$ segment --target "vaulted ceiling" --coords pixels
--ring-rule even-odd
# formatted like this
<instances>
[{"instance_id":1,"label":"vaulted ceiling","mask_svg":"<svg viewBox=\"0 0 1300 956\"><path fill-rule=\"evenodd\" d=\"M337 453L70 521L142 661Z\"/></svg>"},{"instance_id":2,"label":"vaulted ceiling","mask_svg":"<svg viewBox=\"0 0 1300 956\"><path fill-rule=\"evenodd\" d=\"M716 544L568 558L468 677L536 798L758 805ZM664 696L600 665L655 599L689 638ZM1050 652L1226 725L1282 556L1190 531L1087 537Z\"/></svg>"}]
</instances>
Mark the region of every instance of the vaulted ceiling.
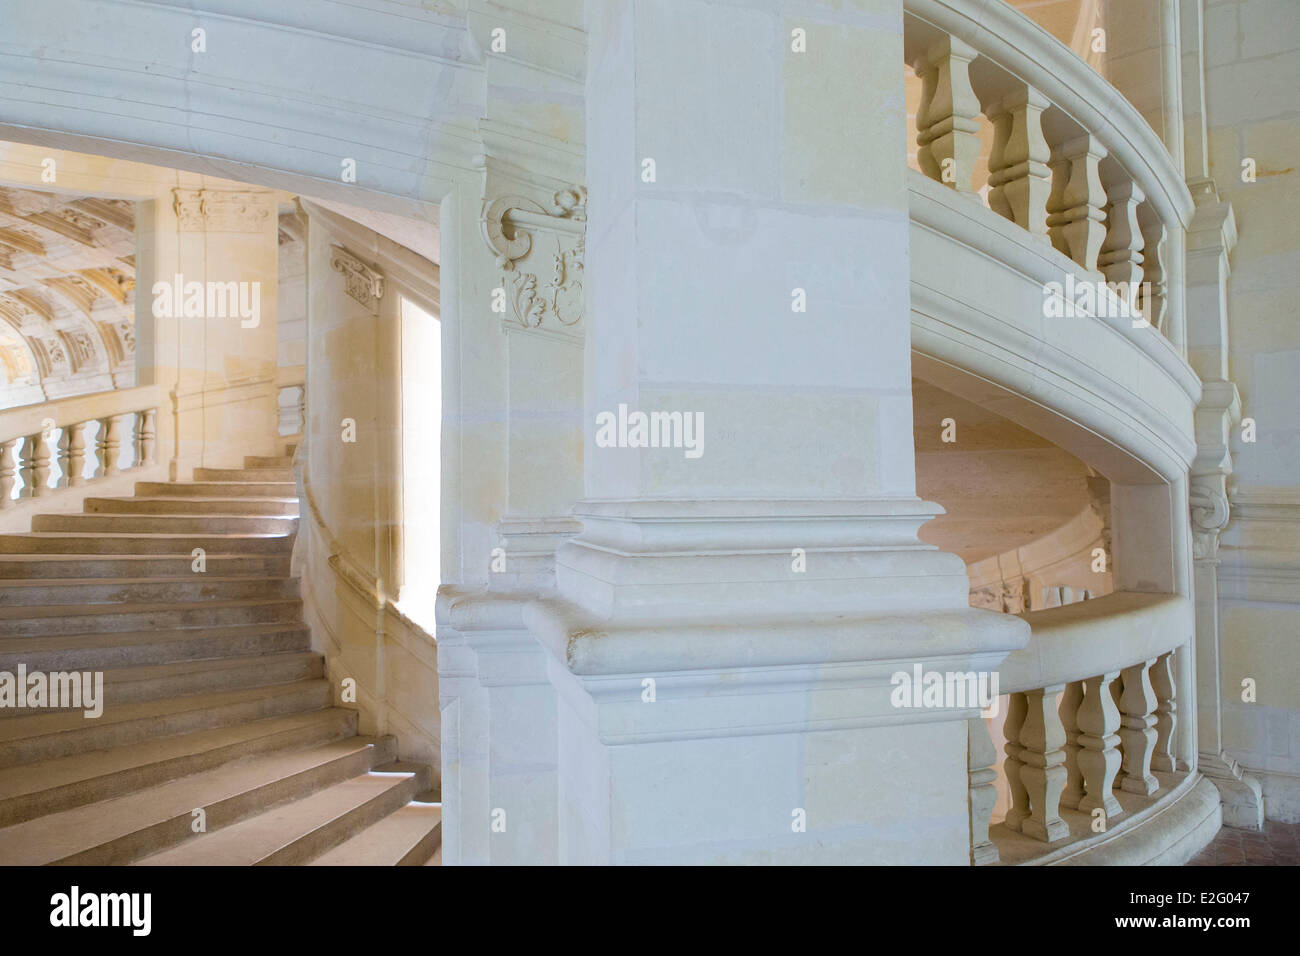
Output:
<instances>
[{"instance_id":1,"label":"vaulted ceiling","mask_svg":"<svg viewBox=\"0 0 1300 956\"><path fill-rule=\"evenodd\" d=\"M134 357L135 205L131 201L30 190L0 186L0 408L132 384Z\"/></svg>"},{"instance_id":2,"label":"vaulted ceiling","mask_svg":"<svg viewBox=\"0 0 1300 956\"><path fill-rule=\"evenodd\" d=\"M924 526L919 534L924 541L961 556L968 564L1027 545L1057 530L1090 506L1088 488L1089 466L1051 442L1002 417L922 381L913 378L914 436L916 455L916 484L919 497L940 503L947 512ZM945 442L945 425L951 420L951 429Z\"/></svg>"}]
</instances>

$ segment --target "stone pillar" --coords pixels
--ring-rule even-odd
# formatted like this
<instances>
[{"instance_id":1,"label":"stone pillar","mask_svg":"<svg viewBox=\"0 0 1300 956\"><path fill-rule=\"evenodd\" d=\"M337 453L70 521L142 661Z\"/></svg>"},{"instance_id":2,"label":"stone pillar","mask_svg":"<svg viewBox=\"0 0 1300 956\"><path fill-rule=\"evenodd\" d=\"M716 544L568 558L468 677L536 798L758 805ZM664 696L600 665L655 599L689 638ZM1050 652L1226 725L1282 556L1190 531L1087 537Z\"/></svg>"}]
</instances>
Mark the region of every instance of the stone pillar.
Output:
<instances>
[{"instance_id":1,"label":"stone pillar","mask_svg":"<svg viewBox=\"0 0 1300 956\"><path fill-rule=\"evenodd\" d=\"M586 38L581 29L581 4L539 6L519 0L470 1L471 48L481 51L485 84L478 131L483 143L478 175L461 179L440 202L443 418L442 429L442 580L438 608L439 699L442 708L444 864L550 864L558 862L557 697L549 678L550 656L523 623L527 602L554 589L556 548L581 527L569 512L582 493L586 200L582 122Z\"/></svg>"},{"instance_id":2,"label":"stone pillar","mask_svg":"<svg viewBox=\"0 0 1300 956\"><path fill-rule=\"evenodd\" d=\"M1212 179L1199 179L1189 183L1198 207L1188 232L1187 277L1187 358L1203 381L1202 397L1196 411L1197 455L1191 466L1189 497L1196 605L1196 718L1198 733L1198 769L1218 787L1223 801L1223 822L1228 826L1258 830L1263 826L1264 808L1259 780L1244 772L1226 749L1223 735L1218 567L1220 534L1230 522L1229 483L1233 468L1229 433L1242 420L1241 403L1235 384L1229 380L1228 324L1226 287L1229 270L1229 255L1236 242L1235 218L1230 204L1221 201Z\"/></svg>"},{"instance_id":3,"label":"stone pillar","mask_svg":"<svg viewBox=\"0 0 1300 956\"><path fill-rule=\"evenodd\" d=\"M277 455L276 327L277 241L277 208L273 191L181 174L182 183L163 198L144 203L138 220L139 242L136 307L137 379L140 384L160 384L170 392L170 407L160 410L157 426L159 457L169 460L172 478L188 478L194 467L241 467L245 455Z\"/></svg>"},{"instance_id":4,"label":"stone pillar","mask_svg":"<svg viewBox=\"0 0 1300 956\"><path fill-rule=\"evenodd\" d=\"M890 676L913 668L988 671L1028 638L1022 620L968 607L969 585L961 559L921 545L916 530L941 509L915 498L910 392L910 328L902 97L877 72L901 60L901 0L879 0L811 19L733 4L614 1L588 5L587 136L588 181L585 500L575 508L584 530L561 546L556 559L558 599L530 604L524 618L552 654L550 675L558 696L559 859L564 863L969 862L967 721L979 708L917 709L892 706Z\"/></svg>"}]
</instances>

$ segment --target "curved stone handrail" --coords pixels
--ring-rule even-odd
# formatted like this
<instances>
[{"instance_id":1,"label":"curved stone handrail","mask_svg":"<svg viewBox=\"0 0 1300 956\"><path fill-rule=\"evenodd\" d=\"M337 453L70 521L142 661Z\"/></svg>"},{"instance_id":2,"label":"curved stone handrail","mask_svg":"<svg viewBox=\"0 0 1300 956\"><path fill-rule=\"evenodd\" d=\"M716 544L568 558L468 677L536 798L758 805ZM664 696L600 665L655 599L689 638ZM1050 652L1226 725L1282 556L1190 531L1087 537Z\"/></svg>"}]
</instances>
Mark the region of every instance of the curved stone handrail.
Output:
<instances>
[{"instance_id":1,"label":"curved stone handrail","mask_svg":"<svg viewBox=\"0 0 1300 956\"><path fill-rule=\"evenodd\" d=\"M1168 775L1188 769L1186 751L1177 735L1179 710L1177 653L1194 635L1194 607L1184 595L1123 592L1071 605L1018 615L1032 627L1029 644L1007 656L999 668L999 689L1008 694L1009 703L1003 726L1006 777L1012 801L999 832L1023 835L1042 844L1058 844L1072 837L1071 827L1061 810L1080 812L1073 818L1110 821L1129 815L1133 808L1118 801L1115 789L1142 799L1169 800L1177 791ZM970 748L971 861L977 865L996 861L1000 855L990 832L997 754L983 719L968 723Z\"/></svg>"},{"instance_id":2,"label":"curved stone handrail","mask_svg":"<svg viewBox=\"0 0 1300 956\"><path fill-rule=\"evenodd\" d=\"M963 41L1049 98L1053 104L1092 133L1135 179L1167 224L1177 220L1184 227L1190 222L1194 209L1193 199L1176 164L1162 140L1127 99L1064 44L1003 0L905 0L904 11Z\"/></svg>"},{"instance_id":3,"label":"curved stone handrail","mask_svg":"<svg viewBox=\"0 0 1300 956\"><path fill-rule=\"evenodd\" d=\"M1081 680L1094 675L1122 670L1165 653L1188 642L1194 630L1194 607L1189 597L1178 595L1119 592L1061 607L1029 612L1017 615L1031 625L1031 639L1025 647L1008 655L999 669L1000 689L1009 694Z\"/></svg>"},{"instance_id":4,"label":"curved stone handrail","mask_svg":"<svg viewBox=\"0 0 1300 956\"><path fill-rule=\"evenodd\" d=\"M50 427L59 428L112 415L123 415L159 407L162 393L158 385L147 385L130 388L113 390L74 396L0 410L0 442L22 438L41 430L47 420L53 423Z\"/></svg>"},{"instance_id":5,"label":"curved stone handrail","mask_svg":"<svg viewBox=\"0 0 1300 956\"><path fill-rule=\"evenodd\" d=\"M913 369L917 376L1006 417L1054 442L1115 480L1127 483L1169 482L1184 473L1196 454L1194 411L1201 394L1201 382L1172 344L1153 327L1133 328L1131 320L1104 316L1046 318L1043 307L1045 285L1077 268L1064 254L995 212L912 170L908 175L912 260L911 294Z\"/></svg>"},{"instance_id":6,"label":"curved stone handrail","mask_svg":"<svg viewBox=\"0 0 1300 956\"><path fill-rule=\"evenodd\" d=\"M1036 243L1057 250L1075 265L1052 283L1056 290L1050 301L1063 315L1092 306L1163 334L1180 357L1185 349L1182 281L1184 236L1195 205L1172 154L1142 116L1115 88L1052 36L1001 0L906 0L904 23L904 57L922 83L916 114L916 158L922 172L971 205L985 204ZM987 146L987 179L975 183Z\"/></svg>"}]
</instances>

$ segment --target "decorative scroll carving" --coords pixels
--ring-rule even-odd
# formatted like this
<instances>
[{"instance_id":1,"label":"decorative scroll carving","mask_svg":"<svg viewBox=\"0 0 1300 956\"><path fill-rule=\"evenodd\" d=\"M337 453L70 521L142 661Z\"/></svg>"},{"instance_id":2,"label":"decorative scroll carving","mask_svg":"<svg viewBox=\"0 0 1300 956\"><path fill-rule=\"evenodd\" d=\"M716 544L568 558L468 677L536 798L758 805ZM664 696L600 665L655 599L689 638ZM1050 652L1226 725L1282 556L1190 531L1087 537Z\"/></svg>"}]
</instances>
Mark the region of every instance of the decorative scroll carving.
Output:
<instances>
[{"instance_id":1,"label":"decorative scroll carving","mask_svg":"<svg viewBox=\"0 0 1300 956\"><path fill-rule=\"evenodd\" d=\"M256 232L270 219L272 210L268 196L257 192L247 191L200 189L199 190L175 188L173 206L182 231Z\"/></svg>"},{"instance_id":2,"label":"decorative scroll carving","mask_svg":"<svg viewBox=\"0 0 1300 956\"><path fill-rule=\"evenodd\" d=\"M1225 477L1221 475L1193 477L1189 497L1194 559L1216 559L1220 534L1227 525L1230 516Z\"/></svg>"},{"instance_id":3,"label":"decorative scroll carving","mask_svg":"<svg viewBox=\"0 0 1300 956\"><path fill-rule=\"evenodd\" d=\"M487 205L481 221L483 236L503 272L502 287L506 294L507 311L505 321L507 328L539 329L579 339L584 307L583 281L585 250L586 189L578 185L555 193L550 210L525 197L504 196ZM541 263L545 259L539 247L543 242L550 255L549 269ZM519 264L528 259L528 270Z\"/></svg>"},{"instance_id":4,"label":"decorative scroll carving","mask_svg":"<svg viewBox=\"0 0 1300 956\"><path fill-rule=\"evenodd\" d=\"M368 308L373 313L378 312L378 304L384 293L384 276L354 255L342 246L333 245L331 257L331 268L344 276L346 294Z\"/></svg>"}]
</instances>

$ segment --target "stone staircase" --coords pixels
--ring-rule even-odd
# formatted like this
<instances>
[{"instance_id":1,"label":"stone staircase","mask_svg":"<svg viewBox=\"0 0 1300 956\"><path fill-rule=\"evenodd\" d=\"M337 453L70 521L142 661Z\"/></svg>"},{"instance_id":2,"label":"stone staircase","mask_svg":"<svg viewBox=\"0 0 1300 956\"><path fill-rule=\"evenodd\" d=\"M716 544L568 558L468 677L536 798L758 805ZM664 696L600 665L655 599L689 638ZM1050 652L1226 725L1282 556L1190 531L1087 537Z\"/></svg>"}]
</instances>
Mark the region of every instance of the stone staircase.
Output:
<instances>
[{"instance_id":1,"label":"stone staircase","mask_svg":"<svg viewBox=\"0 0 1300 956\"><path fill-rule=\"evenodd\" d=\"M334 707L320 656L312 652L289 559L299 514L289 458L247 458L243 469L196 469L193 482L138 482L132 498L86 498L82 514L36 516L29 534L0 534L0 672L103 671L104 709L97 719L76 710L0 708L0 865L66 864L241 865L251 864L434 865L440 862L440 808L429 767L398 761L393 737L358 737L356 712ZM193 570L195 548L205 549L206 571Z\"/></svg>"}]
</instances>

